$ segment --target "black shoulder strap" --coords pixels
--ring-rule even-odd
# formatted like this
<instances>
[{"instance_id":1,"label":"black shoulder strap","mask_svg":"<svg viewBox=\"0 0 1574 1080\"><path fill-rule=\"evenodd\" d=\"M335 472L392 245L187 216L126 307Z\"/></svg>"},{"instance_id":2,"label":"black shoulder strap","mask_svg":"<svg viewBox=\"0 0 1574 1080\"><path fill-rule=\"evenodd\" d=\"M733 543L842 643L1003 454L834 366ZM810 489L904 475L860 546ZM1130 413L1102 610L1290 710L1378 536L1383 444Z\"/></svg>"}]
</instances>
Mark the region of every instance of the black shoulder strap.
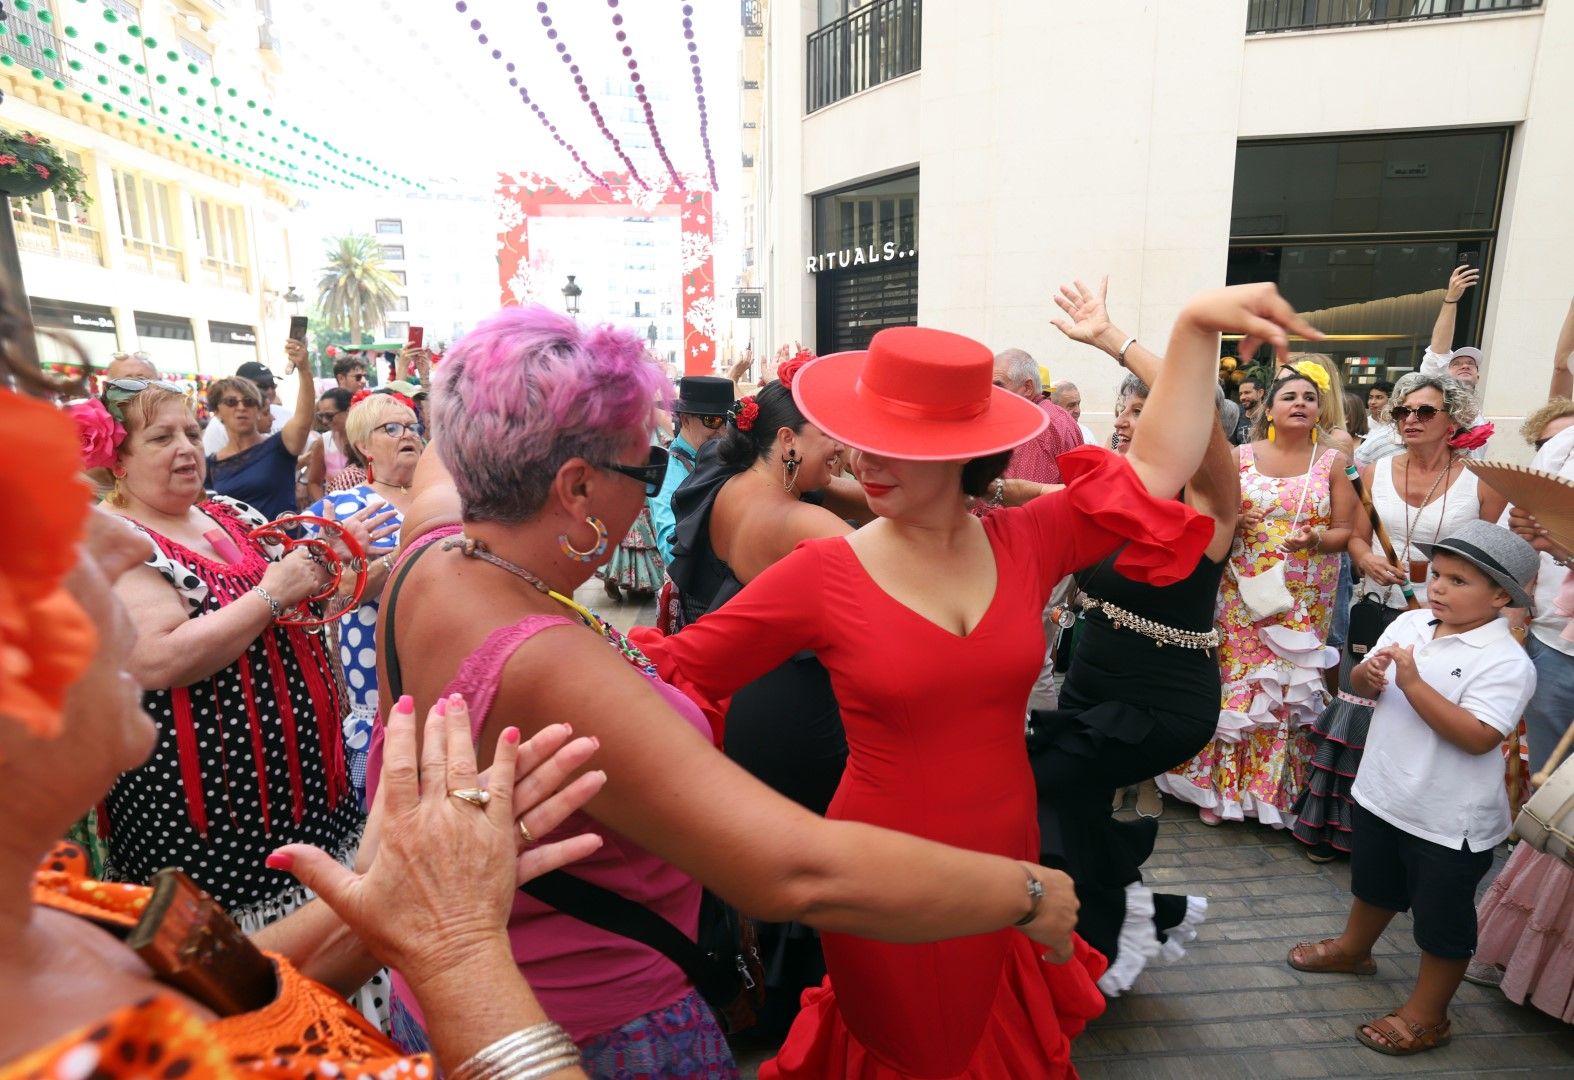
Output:
<instances>
[{"instance_id":1,"label":"black shoulder strap","mask_svg":"<svg viewBox=\"0 0 1574 1080\"><path fill-rule=\"evenodd\" d=\"M738 974L714 959L670 922L640 904L609 890L559 869L542 875L520 886L520 891L557 910L596 928L628 938L659 952L676 965L709 1003L725 1005L737 995Z\"/></svg>"},{"instance_id":2,"label":"black shoulder strap","mask_svg":"<svg viewBox=\"0 0 1574 1080\"><path fill-rule=\"evenodd\" d=\"M403 694L402 672L396 645L396 618L398 597L416 560L438 542L434 541L424 545L406 557L398 569L393 582L388 590L385 602L386 616L384 627L385 644L385 669L392 698L397 701Z\"/></svg>"},{"instance_id":3,"label":"black shoulder strap","mask_svg":"<svg viewBox=\"0 0 1574 1080\"><path fill-rule=\"evenodd\" d=\"M736 977L730 968L723 967L673 924L643 906L616 893L557 869L542 875L519 887L521 892L591 926L634 940L664 955L678 967L707 1001L729 1002L736 993ZM407 556L398 569L384 600L385 671L391 696L396 700L403 694L402 671L396 647L396 620L398 597L416 560L437 543L431 542Z\"/></svg>"}]
</instances>

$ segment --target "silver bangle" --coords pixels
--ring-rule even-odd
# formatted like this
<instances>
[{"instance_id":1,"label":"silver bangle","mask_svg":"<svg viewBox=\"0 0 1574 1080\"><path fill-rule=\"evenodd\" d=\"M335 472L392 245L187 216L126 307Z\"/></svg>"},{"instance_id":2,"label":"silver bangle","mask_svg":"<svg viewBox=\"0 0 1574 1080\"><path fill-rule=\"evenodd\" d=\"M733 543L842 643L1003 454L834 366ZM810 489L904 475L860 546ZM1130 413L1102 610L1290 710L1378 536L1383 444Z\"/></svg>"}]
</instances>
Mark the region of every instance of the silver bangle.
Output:
<instances>
[{"instance_id":1,"label":"silver bangle","mask_svg":"<svg viewBox=\"0 0 1574 1080\"><path fill-rule=\"evenodd\" d=\"M994 510L1005 506L1005 482L1003 478L998 478L991 482L989 496L987 505Z\"/></svg>"},{"instance_id":2,"label":"silver bangle","mask_svg":"<svg viewBox=\"0 0 1574 1080\"><path fill-rule=\"evenodd\" d=\"M566 1031L555 1022L547 1021L507 1035L482 1049L461 1064L449 1074L451 1080L533 1080L580 1063L579 1049Z\"/></svg>"},{"instance_id":3,"label":"silver bangle","mask_svg":"<svg viewBox=\"0 0 1574 1080\"><path fill-rule=\"evenodd\" d=\"M280 603L275 599L260 585L253 587L252 592L260 596L269 606L271 610L273 619L281 619L284 613Z\"/></svg>"},{"instance_id":4,"label":"silver bangle","mask_svg":"<svg viewBox=\"0 0 1574 1080\"><path fill-rule=\"evenodd\" d=\"M1118 351L1116 356L1117 362L1122 367L1126 367L1125 357L1128 350L1137 340L1137 336L1130 336L1123 344Z\"/></svg>"}]
</instances>

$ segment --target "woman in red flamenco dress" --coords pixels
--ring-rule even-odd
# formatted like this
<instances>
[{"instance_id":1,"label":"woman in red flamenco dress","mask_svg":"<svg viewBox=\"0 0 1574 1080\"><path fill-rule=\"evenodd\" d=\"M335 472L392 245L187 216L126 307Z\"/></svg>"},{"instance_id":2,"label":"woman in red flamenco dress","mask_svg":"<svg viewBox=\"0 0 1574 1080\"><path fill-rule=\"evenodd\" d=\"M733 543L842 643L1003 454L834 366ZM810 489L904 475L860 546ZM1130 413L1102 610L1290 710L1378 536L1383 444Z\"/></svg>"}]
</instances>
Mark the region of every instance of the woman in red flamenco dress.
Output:
<instances>
[{"instance_id":1,"label":"woman in red flamenco dress","mask_svg":"<svg viewBox=\"0 0 1574 1080\"><path fill-rule=\"evenodd\" d=\"M823 356L796 375L793 397L810 423L855 450L851 466L879 520L849 536L805 542L716 611L665 640L642 633L637 639L665 677L698 698L717 701L800 651L812 650L829 671L850 747L846 771L826 817L872 823L946 843L1032 862L1038 850L1034 784L1023 743L1026 702L1044 651L1041 613L1052 588L1065 574L1117 552L1116 567L1127 576L1164 586L1187 575L1211 537L1211 523L1173 498L1199 463L1210 432L1219 331L1239 331L1287 350L1287 332L1316 337L1269 284L1206 292L1190 301L1176 323L1163 373L1154 385L1144 422L1125 461L1097 447L1080 447L1059 459L1068 484L980 520L966 513L967 495L1005 495L995 481L1011 448L1041 431L1046 419L1033 404L992 386L993 360L985 346L954 334L911 327L881 331L866 352ZM1009 930L926 944L898 944L823 932L828 978L803 996L802 1009L777 1056L759 1072L767 1080L1075 1077L1070 1042L1104 1006L1095 983L1105 959L1078 939L1070 961L1055 965L1024 934ZM1037 486L1011 484L1011 494L1037 494ZM793 461L783 461L784 483L791 485Z\"/></svg>"}]
</instances>

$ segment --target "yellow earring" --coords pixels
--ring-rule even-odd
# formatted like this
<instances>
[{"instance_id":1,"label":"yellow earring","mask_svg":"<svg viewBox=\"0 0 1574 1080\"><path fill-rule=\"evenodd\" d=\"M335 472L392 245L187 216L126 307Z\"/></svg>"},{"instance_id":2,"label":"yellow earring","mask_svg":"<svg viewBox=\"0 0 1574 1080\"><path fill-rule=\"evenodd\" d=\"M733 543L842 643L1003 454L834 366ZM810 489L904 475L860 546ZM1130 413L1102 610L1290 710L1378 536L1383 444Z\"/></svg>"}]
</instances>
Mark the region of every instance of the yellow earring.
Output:
<instances>
[{"instance_id":1,"label":"yellow earring","mask_svg":"<svg viewBox=\"0 0 1574 1080\"><path fill-rule=\"evenodd\" d=\"M1267 423L1266 438L1271 443L1276 441L1276 432L1273 420L1269 419Z\"/></svg>"}]
</instances>

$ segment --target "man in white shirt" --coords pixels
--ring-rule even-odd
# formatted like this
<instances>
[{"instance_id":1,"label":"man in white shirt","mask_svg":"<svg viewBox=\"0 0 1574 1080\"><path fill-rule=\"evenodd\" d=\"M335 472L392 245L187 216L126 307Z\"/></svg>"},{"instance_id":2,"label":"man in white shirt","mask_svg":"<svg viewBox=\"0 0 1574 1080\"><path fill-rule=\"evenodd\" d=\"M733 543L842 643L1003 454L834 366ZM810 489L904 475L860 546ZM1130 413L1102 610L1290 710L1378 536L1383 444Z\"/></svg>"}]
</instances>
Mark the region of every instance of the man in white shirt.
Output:
<instances>
[{"instance_id":1,"label":"man in white shirt","mask_svg":"<svg viewBox=\"0 0 1574 1080\"><path fill-rule=\"evenodd\" d=\"M1053 385L1050 395L1050 400L1070 414L1077 423L1083 437L1084 444L1095 445L1096 440L1091 430L1080 422L1082 399L1079 389L1074 383L1064 381Z\"/></svg>"}]
</instances>

